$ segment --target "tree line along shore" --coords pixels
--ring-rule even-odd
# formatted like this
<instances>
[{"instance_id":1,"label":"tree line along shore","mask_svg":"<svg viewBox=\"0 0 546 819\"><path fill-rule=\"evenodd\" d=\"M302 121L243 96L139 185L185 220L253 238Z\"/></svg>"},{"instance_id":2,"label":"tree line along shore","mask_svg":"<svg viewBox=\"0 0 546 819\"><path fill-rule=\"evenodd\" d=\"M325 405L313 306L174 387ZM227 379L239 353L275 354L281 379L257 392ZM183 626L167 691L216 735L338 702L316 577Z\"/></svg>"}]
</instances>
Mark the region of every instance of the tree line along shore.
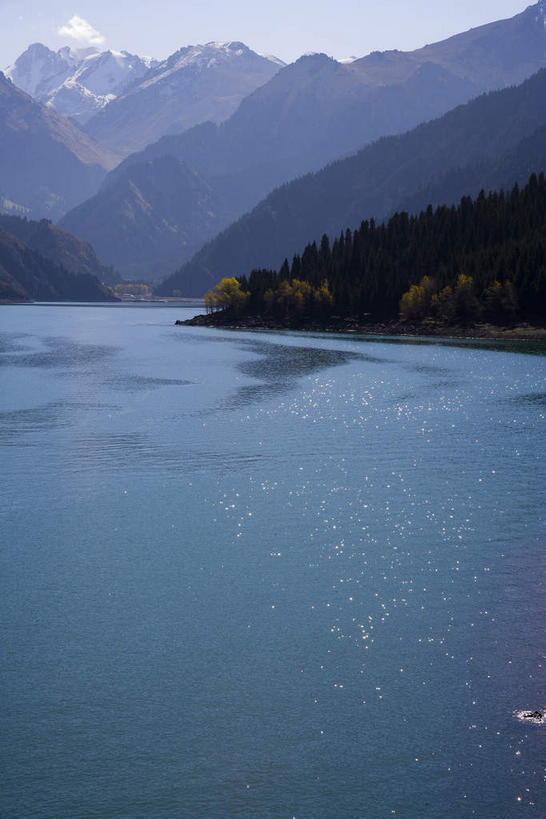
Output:
<instances>
[{"instance_id":1,"label":"tree line along shore","mask_svg":"<svg viewBox=\"0 0 546 819\"><path fill-rule=\"evenodd\" d=\"M531 175L525 187L516 186L509 192L480 193L477 198L463 197L458 206L429 208L414 216L399 212L382 225L366 219L358 229L345 231L331 243L327 236L310 244L289 263L287 259L278 271L256 270L244 277L226 277L204 297L208 314L189 320L193 325L280 328L427 335L469 335L481 337L546 337L546 180L543 173Z\"/></svg>"}]
</instances>

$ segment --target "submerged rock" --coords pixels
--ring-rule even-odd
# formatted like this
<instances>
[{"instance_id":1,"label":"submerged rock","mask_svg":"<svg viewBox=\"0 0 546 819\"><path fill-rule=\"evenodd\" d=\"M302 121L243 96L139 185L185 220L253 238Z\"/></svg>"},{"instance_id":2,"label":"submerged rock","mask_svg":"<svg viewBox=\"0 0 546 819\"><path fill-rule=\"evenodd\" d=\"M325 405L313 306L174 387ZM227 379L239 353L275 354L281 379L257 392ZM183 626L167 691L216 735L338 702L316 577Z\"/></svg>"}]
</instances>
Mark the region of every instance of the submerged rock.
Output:
<instances>
[{"instance_id":1,"label":"submerged rock","mask_svg":"<svg viewBox=\"0 0 546 819\"><path fill-rule=\"evenodd\" d=\"M520 710L515 712L516 718L523 722L531 722L535 724L543 724L546 718L544 712L537 710Z\"/></svg>"}]
</instances>

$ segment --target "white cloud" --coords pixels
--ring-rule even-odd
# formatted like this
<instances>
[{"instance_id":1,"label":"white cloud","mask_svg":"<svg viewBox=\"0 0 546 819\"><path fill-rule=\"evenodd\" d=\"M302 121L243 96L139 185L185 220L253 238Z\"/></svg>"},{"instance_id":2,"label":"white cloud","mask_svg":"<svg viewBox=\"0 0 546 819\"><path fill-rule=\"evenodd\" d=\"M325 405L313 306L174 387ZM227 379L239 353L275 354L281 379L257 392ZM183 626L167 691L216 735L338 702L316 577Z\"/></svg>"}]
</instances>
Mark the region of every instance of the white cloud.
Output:
<instances>
[{"instance_id":1,"label":"white cloud","mask_svg":"<svg viewBox=\"0 0 546 819\"><path fill-rule=\"evenodd\" d=\"M105 41L105 37L99 32L87 21L75 14L67 23L58 29L58 34L62 36L71 38L82 44L93 46L101 46Z\"/></svg>"}]
</instances>

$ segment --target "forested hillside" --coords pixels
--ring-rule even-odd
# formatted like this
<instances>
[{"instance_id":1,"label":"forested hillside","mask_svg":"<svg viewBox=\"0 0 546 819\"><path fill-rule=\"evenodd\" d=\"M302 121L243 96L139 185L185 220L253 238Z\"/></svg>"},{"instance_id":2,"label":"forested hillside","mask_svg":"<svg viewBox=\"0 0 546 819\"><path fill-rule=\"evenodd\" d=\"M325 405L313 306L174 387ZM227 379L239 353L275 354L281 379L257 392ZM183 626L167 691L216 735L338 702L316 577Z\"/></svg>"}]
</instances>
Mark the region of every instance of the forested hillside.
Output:
<instances>
[{"instance_id":1,"label":"forested hillside","mask_svg":"<svg viewBox=\"0 0 546 819\"><path fill-rule=\"evenodd\" d=\"M0 302L37 301L111 301L115 299L110 290L101 284L95 276L87 273L76 275L41 255L19 239L0 228Z\"/></svg>"},{"instance_id":2,"label":"forested hillside","mask_svg":"<svg viewBox=\"0 0 546 819\"><path fill-rule=\"evenodd\" d=\"M520 319L544 320L546 316L546 181L543 173L533 174L525 188L514 187L512 191L463 198L458 206L429 208L413 218L400 212L383 225L367 220L355 231L346 230L331 244L325 235L320 245L312 243L288 265L286 261L278 272L257 270L237 281L227 280L207 298L210 308L223 308L224 315L258 315L272 317L296 325L333 316L367 318L371 321L396 318L401 310L403 318L417 320L431 318L447 324L472 322L482 318L495 323L505 323Z\"/></svg>"},{"instance_id":3,"label":"forested hillside","mask_svg":"<svg viewBox=\"0 0 546 819\"><path fill-rule=\"evenodd\" d=\"M108 284L112 284L119 281L120 277L112 267L104 265L97 256L91 245L56 226L46 219L36 221L0 213L0 228L23 242L41 255L70 272L78 275L89 274Z\"/></svg>"}]
</instances>

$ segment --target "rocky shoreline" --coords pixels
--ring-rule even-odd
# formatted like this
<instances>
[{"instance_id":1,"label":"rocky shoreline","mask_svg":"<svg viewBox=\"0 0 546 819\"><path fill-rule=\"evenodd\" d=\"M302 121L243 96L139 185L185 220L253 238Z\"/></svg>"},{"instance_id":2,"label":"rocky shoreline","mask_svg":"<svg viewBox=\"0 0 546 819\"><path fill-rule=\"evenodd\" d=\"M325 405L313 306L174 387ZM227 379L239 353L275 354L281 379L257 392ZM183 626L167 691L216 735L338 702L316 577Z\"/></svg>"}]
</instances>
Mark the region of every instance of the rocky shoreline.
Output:
<instances>
[{"instance_id":1,"label":"rocky shoreline","mask_svg":"<svg viewBox=\"0 0 546 819\"><path fill-rule=\"evenodd\" d=\"M187 320L177 320L174 324L182 326L205 327L239 330L282 330L370 335L483 339L515 341L522 340L546 340L546 328L534 326L524 323L511 327L501 327L484 323L479 323L469 326L458 326L442 324L437 322L404 322L397 320L378 322L364 322L356 318L347 318L333 317L325 322L307 321L282 321L259 315L238 317L225 315L221 312L201 314Z\"/></svg>"}]
</instances>

